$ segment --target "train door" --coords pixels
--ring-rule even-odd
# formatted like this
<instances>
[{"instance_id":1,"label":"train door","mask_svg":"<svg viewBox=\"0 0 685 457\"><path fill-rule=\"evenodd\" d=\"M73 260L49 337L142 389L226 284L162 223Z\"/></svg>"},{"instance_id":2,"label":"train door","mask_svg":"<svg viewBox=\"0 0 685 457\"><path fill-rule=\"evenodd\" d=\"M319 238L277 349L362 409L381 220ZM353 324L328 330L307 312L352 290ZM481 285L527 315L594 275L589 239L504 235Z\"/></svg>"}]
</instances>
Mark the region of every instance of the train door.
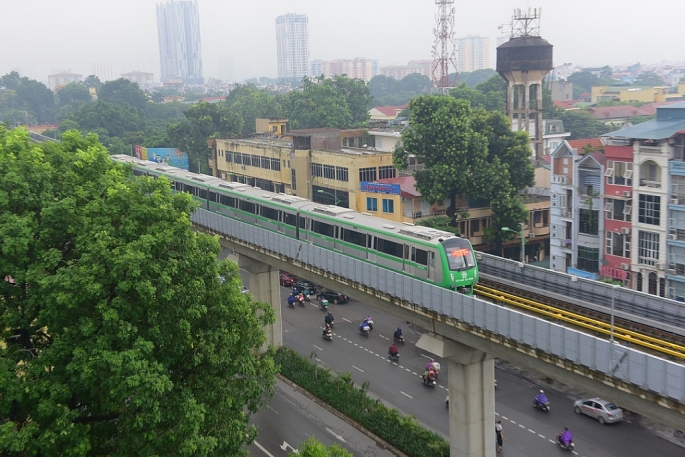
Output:
<instances>
[{"instance_id":1,"label":"train door","mask_svg":"<svg viewBox=\"0 0 685 457\"><path fill-rule=\"evenodd\" d=\"M441 280L437 276L437 267L436 263L440 261L439 257L436 255L436 251L432 250L428 250L428 266L427 264L428 272L428 278L434 282L438 282Z\"/></svg>"},{"instance_id":2,"label":"train door","mask_svg":"<svg viewBox=\"0 0 685 457\"><path fill-rule=\"evenodd\" d=\"M335 251L342 252L343 250L343 245L341 241L342 235L342 228L339 226L335 226L335 231L333 243L333 247Z\"/></svg>"},{"instance_id":3,"label":"train door","mask_svg":"<svg viewBox=\"0 0 685 457\"><path fill-rule=\"evenodd\" d=\"M416 276L416 270L414 262L410 259L415 258L415 254L416 248L405 244L404 247L404 253L403 260L404 268L404 272L412 276Z\"/></svg>"},{"instance_id":4,"label":"train door","mask_svg":"<svg viewBox=\"0 0 685 457\"><path fill-rule=\"evenodd\" d=\"M372 263L376 263L377 259L376 251L376 247L375 242L376 244L376 238L373 234L368 234L367 239L367 260Z\"/></svg>"}]
</instances>

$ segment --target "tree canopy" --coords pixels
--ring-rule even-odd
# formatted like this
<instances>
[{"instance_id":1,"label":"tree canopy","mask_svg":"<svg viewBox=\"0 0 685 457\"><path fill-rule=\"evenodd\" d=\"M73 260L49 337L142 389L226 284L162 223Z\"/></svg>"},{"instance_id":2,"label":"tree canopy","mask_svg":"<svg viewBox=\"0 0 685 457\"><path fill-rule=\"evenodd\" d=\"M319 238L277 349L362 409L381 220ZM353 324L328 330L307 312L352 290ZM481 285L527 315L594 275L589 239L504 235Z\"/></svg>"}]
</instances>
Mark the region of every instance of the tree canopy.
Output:
<instances>
[{"instance_id":1,"label":"tree canopy","mask_svg":"<svg viewBox=\"0 0 685 457\"><path fill-rule=\"evenodd\" d=\"M372 106L392 106L403 105L416 96L429 93L432 86L431 79L427 76L415 73L406 76L399 81L391 77L380 75L374 76L369 82L368 86L372 97Z\"/></svg>"},{"instance_id":2,"label":"tree canopy","mask_svg":"<svg viewBox=\"0 0 685 457\"><path fill-rule=\"evenodd\" d=\"M16 72L12 72L0 77L0 88L7 89L1 92L10 91L9 97L6 96L0 97L0 114L4 119L10 117L17 121L25 122L28 117L30 121L41 123L49 123L53 122L56 109L55 106L55 98L53 92L44 84L26 77L22 77Z\"/></svg>"},{"instance_id":3,"label":"tree canopy","mask_svg":"<svg viewBox=\"0 0 685 457\"><path fill-rule=\"evenodd\" d=\"M127 104L135 109L142 110L146 107L147 101L147 97L144 92L139 88L138 84L124 78L120 78L116 80L107 82L103 84L98 91L98 98L100 100L121 106Z\"/></svg>"},{"instance_id":4,"label":"tree canopy","mask_svg":"<svg viewBox=\"0 0 685 457\"><path fill-rule=\"evenodd\" d=\"M300 457L353 457L353 455L336 444L329 447L327 447L313 437L310 437L307 441L303 442L297 453L290 453L291 456L296 455Z\"/></svg>"},{"instance_id":5,"label":"tree canopy","mask_svg":"<svg viewBox=\"0 0 685 457\"><path fill-rule=\"evenodd\" d=\"M258 89L254 86L250 85L239 85L230 92L225 102L229 108L243 119L242 134L247 135L256 132L256 118L271 118L279 116L280 107L275 97L271 96L268 92Z\"/></svg>"},{"instance_id":6,"label":"tree canopy","mask_svg":"<svg viewBox=\"0 0 685 457\"><path fill-rule=\"evenodd\" d=\"M1 341L0 350L0 454L4 456L47 455L152 455L188 456L237 455L255 437L255 428L248 424L249 418L272 392L276 369L270 352L260 356L258 350L266 340L263 326L274 320L270 306L252 302L249 295L241 294L239 273L235 263L216 261L220 248L217 238L194 232L188 218L196 206L190 194L172 194L168 179L132 178L125 166L114 164L92 134L84 138L76 131L64 133L61 143L34 145L23 128L8 132L0 128L0 271L6 280L0 282ZM218 276L227 278L224 286Z\"/></svg>"}]
</instances>

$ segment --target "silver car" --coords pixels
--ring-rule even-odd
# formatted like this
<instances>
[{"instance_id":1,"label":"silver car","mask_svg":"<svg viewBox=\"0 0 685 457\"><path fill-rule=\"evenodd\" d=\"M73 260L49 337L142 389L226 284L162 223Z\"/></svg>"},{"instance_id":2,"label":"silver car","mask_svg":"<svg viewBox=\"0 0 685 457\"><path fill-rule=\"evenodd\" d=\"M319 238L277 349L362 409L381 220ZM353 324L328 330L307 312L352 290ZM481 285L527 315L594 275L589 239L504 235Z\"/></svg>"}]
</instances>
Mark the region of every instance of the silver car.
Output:
<instances>
[{"instance_id":1,"label":"silver car","mask_svg":"<svg viewBox=\"0 0 685 457\"><path fill-rule=\"evenodd\" d=\"M587 399L579 400L574 403L574 410L576 414L585 414L598 420L602 424L619 422L623 420L623 414L622 410L611 402L597 398Z\"/></svg>"}]
</instances>

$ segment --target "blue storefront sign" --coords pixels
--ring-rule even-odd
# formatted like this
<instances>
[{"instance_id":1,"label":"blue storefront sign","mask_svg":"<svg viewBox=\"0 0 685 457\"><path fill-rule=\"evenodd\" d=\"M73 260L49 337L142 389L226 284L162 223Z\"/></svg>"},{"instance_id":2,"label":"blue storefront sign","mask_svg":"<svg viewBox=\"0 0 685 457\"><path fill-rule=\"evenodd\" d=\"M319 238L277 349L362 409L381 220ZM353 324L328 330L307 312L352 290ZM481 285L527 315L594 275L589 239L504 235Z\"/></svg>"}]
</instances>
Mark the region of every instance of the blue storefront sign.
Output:
<instances>
[{"instance_id":1,"label":"blue storefront sign","mask_svg":"<svg viewBox=\"0 0 685 457\"><path fill-rule=\"evenodd\" d=\"M597 280L597 274L574 268L568 267L567 269L567 273L571 275L574 275L583 278L593 280Z\"/></svg>"},{"instance_id":2,"label":"blue storefront sign","mask_svg":"<svg viewBox=\"0 0 685 457\"><path fill-rule=\"evenodd\" d=\"M378 183L374 182L361 182L361 191L379 193L386 194L401 195L401 189L399 184Z\"/></svg>"}]
</instances>

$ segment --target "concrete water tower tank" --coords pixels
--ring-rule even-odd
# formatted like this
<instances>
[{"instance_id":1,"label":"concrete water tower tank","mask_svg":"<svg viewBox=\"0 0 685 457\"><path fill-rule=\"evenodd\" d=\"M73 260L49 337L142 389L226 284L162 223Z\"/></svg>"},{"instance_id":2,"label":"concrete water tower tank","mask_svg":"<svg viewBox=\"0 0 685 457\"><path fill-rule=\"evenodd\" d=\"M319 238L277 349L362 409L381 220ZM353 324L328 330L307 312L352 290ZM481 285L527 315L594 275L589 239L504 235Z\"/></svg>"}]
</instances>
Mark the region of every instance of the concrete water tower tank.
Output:
<instances>
[{"instance_id":1,"label":"concrete water tower tank","mask_svg":"<svg viewBox=\"0 0 685 457\"><path fill-rule=\"evenodd\" d=\"M535 154L535 158L539 160L543 154L542 89L542 82L545 77L553 68L553 46L538 35L540 30L528 28L526 22L526 27L515 29L521 32L521 36L514 36L508 41L497 47L497 72L508 81L506 111L511 120L513 130L524 130L528 132L531 138L531 147ZM530 20L532 16L522 16L519 10L518 17L515 13L513 22L524 20ZM536 10L534 19L540 19Z\"/></svg>"}]
</instances>

